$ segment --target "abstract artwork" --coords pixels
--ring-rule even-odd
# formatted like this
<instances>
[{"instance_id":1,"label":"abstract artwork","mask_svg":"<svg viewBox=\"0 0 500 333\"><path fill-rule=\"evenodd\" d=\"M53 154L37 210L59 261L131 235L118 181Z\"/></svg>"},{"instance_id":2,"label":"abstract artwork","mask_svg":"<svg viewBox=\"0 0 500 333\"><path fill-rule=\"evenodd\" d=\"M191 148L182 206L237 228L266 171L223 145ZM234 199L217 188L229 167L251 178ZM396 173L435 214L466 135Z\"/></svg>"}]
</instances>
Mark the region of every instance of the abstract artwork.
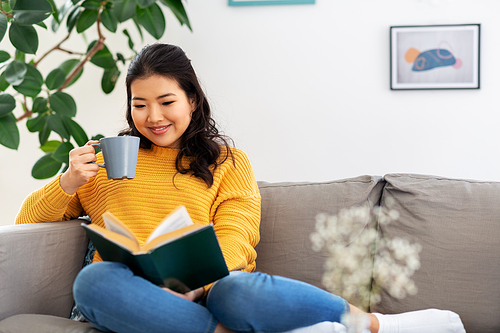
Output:
<instances>
[{"instance_id":1,"label":"abstract artwork","mask_svg":"<svg viewBox=\"0 0 500 333\"><path fill-rule=\"evenodd\" d=\"M390 28L390 54L391 70L390 77L392 90L439 89L479 89L480 84L479 77L480 24L464 24L460 25L407 26L394 26Z\"/></svg>"}]
</instances>

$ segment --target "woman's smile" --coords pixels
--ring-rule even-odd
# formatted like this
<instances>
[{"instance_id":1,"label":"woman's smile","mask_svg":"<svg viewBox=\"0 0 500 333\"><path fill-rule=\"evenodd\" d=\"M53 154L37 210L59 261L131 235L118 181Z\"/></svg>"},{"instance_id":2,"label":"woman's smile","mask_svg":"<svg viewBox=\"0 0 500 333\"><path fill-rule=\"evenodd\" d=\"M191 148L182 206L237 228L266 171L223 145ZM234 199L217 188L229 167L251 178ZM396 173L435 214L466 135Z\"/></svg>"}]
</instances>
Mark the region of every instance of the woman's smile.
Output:
<instances>
[{"instance_id":1,"label":"woman's smile","mask_svg":"<svg viewBox=\"0 0 500 333\"><path fill-rule=\"evenodd\" d=\"M159 135L164 134L170 129L171 125L165 125L167 126L163 126L149 127L153 134Z\"/></svg>"}]
</instances>

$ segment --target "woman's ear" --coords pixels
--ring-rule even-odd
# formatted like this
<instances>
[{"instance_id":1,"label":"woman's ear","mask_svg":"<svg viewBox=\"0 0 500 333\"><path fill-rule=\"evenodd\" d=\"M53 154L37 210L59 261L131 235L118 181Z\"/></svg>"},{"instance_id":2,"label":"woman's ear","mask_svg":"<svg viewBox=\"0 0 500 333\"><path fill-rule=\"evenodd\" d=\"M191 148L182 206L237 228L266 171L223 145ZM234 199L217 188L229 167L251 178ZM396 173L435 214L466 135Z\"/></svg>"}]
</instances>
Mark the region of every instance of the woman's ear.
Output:
<instances>
[{"instance_id":1,"label":"woman's ear","mask_svg":"<svg viewBox=\"0 0 500 333\"><path fill-rule=\"evenodd\" d=\"M193 96L193 98L191 98L189 102L190 102L191 110L191 114L195 112L196 110L196 100Z\"/></svg>"}]
</instances>

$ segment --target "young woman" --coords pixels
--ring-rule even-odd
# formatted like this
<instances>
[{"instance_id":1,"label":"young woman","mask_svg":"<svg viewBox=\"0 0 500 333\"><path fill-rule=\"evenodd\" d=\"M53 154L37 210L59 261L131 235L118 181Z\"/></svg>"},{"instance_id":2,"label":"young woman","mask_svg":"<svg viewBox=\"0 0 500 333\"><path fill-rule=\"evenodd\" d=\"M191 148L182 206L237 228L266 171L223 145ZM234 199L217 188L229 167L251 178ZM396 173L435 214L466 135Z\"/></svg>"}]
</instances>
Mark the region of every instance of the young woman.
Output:
<instances>
[{"instance_id":1,"label":"young woman","mask_svg":"<svg viewBox=\"0 0 500 333\"><path fill-rule=\"evenodd\" d=\"M195 222L213 224L229 270L231 274L212 285L182 294L155 285L133 274L124 264L102 261L97 253L93 264L86 267L79 273L74 285L74 295L78 308L95 327L106 332L268 332L331 330L344 312L361 311L339 297L302 282L255 272L256 253L254 249L259 240L260 195L250 162L243 152L230 146L228 140L218 132L208 103L189 60L179 47L165 44L154 44L143 49L130 64L126 80L128 102L126 116L130 128L119 134L140 137L141 142L136 173L134 180L115 181L107 179L105 171L92 162L102 163L102 155L95 155L91 142L70 152L70 163L67 171L27 198L15 223L28 223L65 220L88 214L93 223L103 226L102 214L108 210L127 224L143 242L163 218L180 205L184 205ZM465 332L457 315L448 311L429 310L389 316L370 314L371 332L421 332L424 323L426 332ZM436 331L428 328L429 322L442 326Z\"/></svg>"}]
</instances>

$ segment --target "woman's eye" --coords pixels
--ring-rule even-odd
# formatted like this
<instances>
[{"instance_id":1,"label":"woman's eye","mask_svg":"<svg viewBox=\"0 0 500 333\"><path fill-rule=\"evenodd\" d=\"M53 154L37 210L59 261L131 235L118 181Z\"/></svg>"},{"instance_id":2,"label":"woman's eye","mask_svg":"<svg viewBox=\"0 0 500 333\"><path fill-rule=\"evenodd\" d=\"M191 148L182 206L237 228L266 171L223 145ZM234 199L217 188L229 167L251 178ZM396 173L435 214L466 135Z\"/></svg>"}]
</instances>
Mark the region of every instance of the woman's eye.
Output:
<instances>
[{"instance_id":1,"label":"woman's eye","mask_svg":"<svg viewBox=\"0 0 500 333\"><path fill-rule=\"evenodd\" d=\"M133 105L133 108L143 108L146 106L144 105Z\"/></svg>"},{"instance_id":2,"label":"woman's eye","mask_svg":"<svg viewBox=\"0 0 500 333\"><path fill-rule=\"evenodd\" d=\"M162 105L166 106L172 104L173 102L174 101L170 101L168 102L163 102Z\"/></svg>"}]
</instances>

